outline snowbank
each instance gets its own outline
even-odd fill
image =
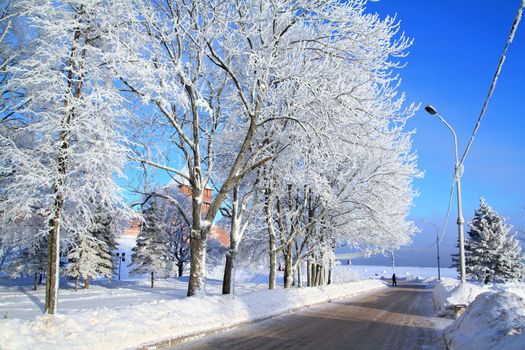
[[[234,326],[238,324],[266,318],[307,306],[313,305],[383,287],[384,283],[375,279],[315,288],[301,288],[286,290],[263,290],[238,296],[195,297],[175,300],[162,300],[121,308],[90,310],[77,314],[48,316],[41,316],[32,321],[20,320],[0,320],[0,349],[22,349],[121,349],[155,343],[167,339],[192,335]]]
[[[445,278],[435,285],[433,292],[433,300],[439,315],[443,316],[448,315],[453,316],[453,311],[447,310],[447,306],[462,304],[468,306],[462,315],[444,330],[444,338],[449,349],[477,349],[481,350],[488,349],[525,349],[525,283],[492,284],[486,285],[468,282],[461,284],[458,280]]]
[[[495,292],[486,292],[478,295],[464,313],[444,331],[444,337],[449,349],[475,349],[479,350],[490,349],[499,349],[512,350],[525,349],[525,299],[514,293],[503,291],[504,292],[497,291]]]
[[[467,282],[461,284],[458,279],[443,278],[440,282],[435,284],[433,291],[433,298],[434,304],[440,316],[452,315],[447,308],[452,305],[468,305],[480,294],[488,290],[488,287],[473,283]]]

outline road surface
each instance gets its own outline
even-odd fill
[[[375,350],[386,349],[390,350],[403,349],[445,349],[441,336],[441,331],[451,321],[434,317],[431,291],[422,284],[406,282],[400,283],[398,287],[391,287],[367,294],[312,307],[301,311],[204,337],[171,347],[172,350],[193,349],[205,350],[209,349],[248,350],[277,349],[357,349],[362,350],[371,349]]]

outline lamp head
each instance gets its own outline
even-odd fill
[[[435,115],[437,114],[437,110],[432,106],[430,105],[428,105],[423,109],[427,110],[425,111],[431,115]]]

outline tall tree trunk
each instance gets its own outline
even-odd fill
[[[194,141],[196,144],[194,148],[194,160],[191,179],[192,191],[192,223],[190,245],[190,277],[188,285],[187,296],[193,296],[201,293],[204,289],[206,270],[206,255],[207,237],[211,227],[211,221],[205,223],[204,227],[202,222],[203,198],[203,185],[201,181],[200,164],[200,151],[198,147],[198,115],[196,109],[193,111],[194,117]]]
[[[308,259],[307,262],[306,271],[307,269],[307,286],[310,287],[312,286],[311,281],[312,281],[311,264],[310,259]]]
[[[152,289],[154,286],[154,273],[152,270],[150,279],[151,287]]]
[[[316,264],[315,267],[315,280],[314,285],[316,286],[320,286],[321,284],[321,272],[322,266],[318,264]]]
[[[232,208],[231,214],[230,243],[229,250],[226,256],[226,261],[224,273],[222,290],[222,294],[229,294],[233,293],[233,284],[235,283],[234,279],[232,275],[235,267],[235,258],[237,251],[237,239],[239,236],[239,217],[238,213],[239,209],[238,204],[239,206],[238,190],[239,188],[237,184],[233,189]]]
[[[285,250],[285,275],[284,288],[290,288],[293,286],[294,278],[292,251],[292,246],[290,243],[287,248]]]
[[[312,263],[312,267],[311,265],[312,271],[312,286],[318,286],[318,273],[319,269],[318,268],[318,264],[316,263]]]
[[[35,291],[37,290],[38,274],[36,271],[34,274],[34,281],[33,290]]]
[[[51,228],[49,233],[48,248],[48,262],[46,280],[46,289],[45,312],[49,314],[55,314],[57,309],[57,302],[59,283],[59,248],[60,230],[61,214],[64,202],[63,197],[58,191],[58,187],[63,187],[57,184],[55,188],[55,196],[54,213],[53,218],[50,222]],[[57,182],[63,183],[63,179]]]
[[[270,239],[270,247],[271,247],[269,252],[270,258],[270,264],[269,269],[270,267],[269,276],[269,289],[275,289],[276,285],[276,281],[277,259],[277,253],[275,250],[275,239]]]
[[[297,264],[297,287],[301,288],[302,286],[301,265],[301,261],[299,260]]]
[[[276,285],[277,254],[276,249],[276,238],[275,231],[273,225],[273,218],[272,209],[273,205],[272,196],[270,188],[265,188],[265,209],[266,223],[268,228],[269,240],[269,289],[275,289]]]
[[[233,253],[229,251],[226,255],[226,260],[224,273],[223,280],[222,290],[222,294],[231,294],[233,290],[233,282],[234,284],[233,278],[234,258],[231,254]]]
[[[191,267],[190,270],[190,279],[189,279],[187,296],[193,296],[199,294],[204,290],[205,277],[206,259],[206,247],[207,245],[206,238],[202,238],[199,230],[195,235],[195,238],[192,238],[190,242],[190,249],[191,253],[190,262]]]
[[[55,314],[57,309],[59,281],[60,235],[61,218],[64,205],[63,188],[65,184],[65,177],[67,170],[67,164],[70,135],[69,127],[74,117],[74,107],[63,117],[65,118],[61,121],[63,128],[59,136],[60,145],[60,149],[58,150],[57,173],[53,190],[54,194],[54,200],[52,212],[53,216],[49,223],[48,256],[48,263],[46,279],[46,289],[45,312],[49,314]],[[75,98],[79,98],[81,92],[83,81],[83,76],[79,75],[76,80],[74,79],[75,74],[72,68],[70,68],[67,75],[68,85],[68,90],[65,94],[72,93]],[[76,30],[74,34],[69,60],[70,67],[75,66],[75,56],[77,48],[77,44],[80,38],[81,34],[80,30]],[[65,98],[64,103],[67,108],[69,104],[69,99]]]
[[[180,262],[176,265],[178,265],[178,277],[181,277],[183,275],[184,263],[182,262]]]
[[[90,283],[90,276],[86,276],[84,286],[85,289],[89,289]]]
[[[328,276],[327,284],[329,285],[332,284],[333,270],[334,266],[333,261],[334,260],[330,259],[329,267]]]
[[[38,284],[41,285],[42,283],[43,275],[44,275],[43,273],[39,273],[39,275]]]

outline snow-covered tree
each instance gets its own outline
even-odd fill
[[[25,247],[9,268],[9,271],[13,277],[22,274],[34,274],[34,284],[33,289],[37,291],[37,285],[41,283],[42,277],[47,270],[48,258],[48,244],[46,236],[40,236],[30,242],[29,246]]]
[[[151,198],[143,213],[143,217],[144,221],[137,239],[136,244],[132,251],[131,261],[135,268],[130,272],[133,274],[143,274],[148,273],[151,277],[151,288],[153,288],[155,277],[160,278],[172,276],[174,270],[173,261],[173,252],[170,243],[169,235],[166,233],[165,213],[157,198]]]
[[[124,113],[119,87],[114,84],[114,68],[120,54],[119,46],[122,21],[133,13],[132,3],[125,1],[106,1],[84,0],[72,2],[46,0],[42,1],[20,0],[14,5],[24,20],[26,31],[34,34],[29,45],[34,48],[30,55],[21,59],[11,69],[6,90],[19,93],[20,98],[9,101],[9,109],[25,122],[6,135],[0,135],[1,173],[12,174],[4,190],[6,199],[1,202],[2,222],[12,223],[33,207],[43,208],[49,223],[39,234],[49,234],[50,253],[46,287],[46,313],[56,313],[60,241],[71,241],[75,238],[85,236],[84,243],[89,243],[86,233],[94,217],[93,199],[97,198],[107,211],[120,211],[125,216],[125,207],[114,177],[123,175],[122,169],[127,159],[126,139],[123,135],[120,120]]]
[[[111,219],[107,213],[103,213],[100,209],[96,209],[91,227],[87,232],[80,234],[75,241],[67,254],[68,264],[64,271],[65,274],[76,279],[75,290],[78,290],[78,283],[80,278],[84,278],[84,289],[89,288],[90,280],[99,276],[111,278],[115,269],[115,262],[112,255],[112,251],[116,248],[116,242],[113,231],[111,229]]]
[[[465,242],[465,251],[466,269],[467,275],[471,278],[487,282],[494,281],[499,281],[522,280],[525,275],[525,266],[523,262],[524,257],[520,243],[515,234],[511,234],[512,226],[506,223],[506,219],[500,216],[496,211],[491,208],[483,198],[481,198],[479,207],[475,212],[473,219],[469,221],[469,227],[468,238]],[[457,254],[453,259],[453,265],[459,269]]]
[[[142,10],[148,40],[142,39],[134,42],[148,42],[146,48],[131,56],[130,62],[138,62],[143,69],[138,75],[132,66],[121,74],[129,92],[154,112],[148,124],[157,128],[157,135],[173,135],[156,144],[163,150],[145,146],[135,158],[139,161],[175,175],[183,176],[188,183],[192,198],[192,215],[191,236],[191,266],[188,296],[203,290],[206,240],[219,209],[246,175],[258,169],[289,143],[284,139],[293,133],[280,133],[284,125],[296,124],[295,131],[327,139],[330,131],[322,126],[335,120],[344,125],[343,108],[348,113],[357,113],[362,117],[357,129],[371,117],[395,123],[399,103],[392,101],[396,91],[395,75],[390,71],[397,66],[391,58],[403,55],[410,42],[402,36],[394,40],[398,27],[392,18],[381,19],[377,16],[365,14],[365,1],[270,1],[255,0],[236,3],[218,1],[162,2],[145,5]],[[203,211],[203,191],[210,184],[217,186],[215,195],[207,210]],[[180,162],[188,168],[188,174],[179,173]],[[228,161],[217,167],[219,154]],[[333,113],[338,107],[341,118],[333,119]],[[217,150],[224,145],[229,147],[228,153]],[[392,110],[395,116],[386,117]],[[229,134],[236,138],[223,137]]]
[[[170,246],[172,250],[171,255],[174,263],[177,267],[177,274],[179,277],[183,275],[184,269],[185,264],[190,261],[190,246],[189,242],[190,236],[187,224],[179,221],[171,221],[168,225],[167,230],[167,234],[170,242],[169,246]]]
[[[89,288],[90,279],[91,279],[100,275],[109,274],[113,271],[112,267],[111,256],[105,243],[88,234],[83,234],[78,238],[77,242],[67,255],[68,260],[68,264],[64,271],[65,274],[76,279],[75,290],[78,290],[78,283],[80,278],[83,278],[85,282],[85,289]]]
[[[117,247],[115,228],[115,223],[110,214],[104,212],[100,209],[95,210],[94,220],[90,233],[92,237],[101,242],[99,256],[102,260],[98,269],[98,275],[109,278],[111,278],[115,270],[116,265],[112,255],[112,253]]]

